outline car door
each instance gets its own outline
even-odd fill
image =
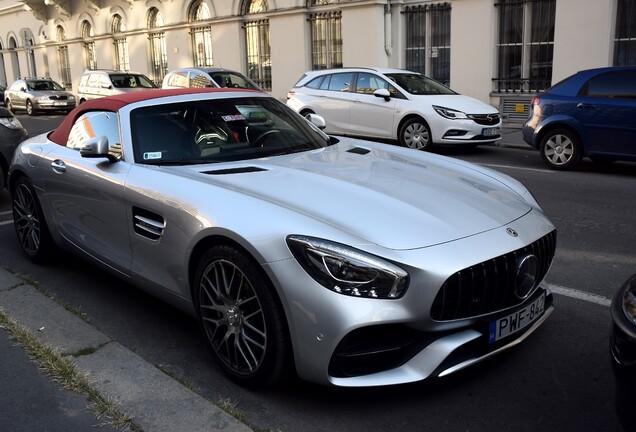
[[[395,137],[394,124],[397,90],[386,81],[380,77],[371,73],[361,72],[356,76],[354,91],[350,108],[350,128],[352,132],[361,135],[388,138]],[[379,97],[373,94],[377,89],[387,89],[392,96],[387,100],[383,97]]]
[[[125,182],[129,172],[131,164],[123,160],[116,162],[110,162],[104,158],[90,158],[82,157],[79,150],[89,139],[104,136],[108,138],[110,149],[113,154],[121,154],[121,147],[117,113],[100,111],[86,113],[78,118],[70,132],[67,146],[59,146],[45,156],[39,163],[44,164],[42,182],[43,193],[42,198],[52,210],[54,221],[62,236],[77,248],[94,258],[126,274],[130,270],[131,256],[130,242],[126,222],[126,207],[124,201]]]
[[[314,104],[316,113],[324,117],[327,123],[326,132],[331,133],[353,133],[349,120],[350,110],[353,94],[351,91],[354,75],[353,71],[343,73],[334,73],[324,79],[319,90],[314,92],[316,96]]]
[[[601,153],[621,155],[636,155],[636,71],[629,70],[607,72],[593,77],[582,87],[574,107],[574,115],[578,122],[584,126],[588,135],[586,150],[591,153]]]

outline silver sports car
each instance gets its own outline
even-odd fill
[[[17,237],[28,258],[41,263],[57,248],[73,251],[196,317],[218,366],[233,379],[247,386],[268,385],[293,372],[306,380],[337,386],[374,386],[411,382],[452,373],[519,343],[540,326],[553,310],[553,295],[541,284],[553,260],[557,232],[529,191],[518,182],[497,172],[445,157],[389,145],[327,136],[318,128],[325,123],[318,115],[306,120],[268,94],[247,90],[188,89],[147,91],[89,101],[72,112],[56,131],[29,139],[16,150],[9,178]]]

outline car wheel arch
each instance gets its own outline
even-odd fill
[[[563,122],[564,123],[558,122],[560,123],[551,123],[542,127],[537,137],[537,143],[540,145],[543,141],[546,135],[555,130],[560,129],[564,129],[570,131],[578,140],[581,145],[583,151],[583,155],[586,155],[586,144],[583,135],[579,129],[575,126],[569,123]]]
[[[428,128],[429,138],[427,148],[431,148],[433,144],[433,133],[429,122],[422,115],[415,113],[410,113],[401,118],[398,124],[396,129],[395,136],[400,144],[401,140],[400,134],[405,124],[410,121],[413,120],[421,122]]]

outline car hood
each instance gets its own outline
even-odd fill
[[[271,158],[203,166],[185,167],[163,167],[204,182],[213,183],[286,208],[331,225],[355,235],[367,242],[391,249],[414,249],[451,241],[496,228],[514,221],[530,211],[532,207],[511,188],[481,168],[445,157],[403,149],[392,151],[391,147],[359,146],[343,143],[320,150]]]
[[[471,97],[459,94],[452,94],[448,95],[409,95],[415,101],[419,100],[428,105],[436,105],[461,111],[467,114],[487,114],[498,113],[498,110],[494,107],[479,100]]]
[[[72,96],[72,93],[66,91],[46,90],[37,90],[39,91],[34,91],[30,92],[32,96],[36,97],[41,96],[64,96],[69,97],[67,96]]]

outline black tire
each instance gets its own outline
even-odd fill
[[[39,263],[44,263],[49,260],[55,247],[52,239],[47,227],[42,210],[32,185],[26,177],[21,177],[16,182],[11,192],[13,212],[14,226],[20,245],[27,256],[32,262]]]
[[[26,104],[26,111],[29,116],[32,116],[36,114],[35,110],[31,101],[27,99]]]
[[[196,271],[193,298],[199,323],[215,360],[225,374],[238,383],[248,387],[263,387],[279,381],[290,369],[291,349],[283,310],[273,287],[258,265],[243,253],[234,247],[223,245],[210,248],[202,257]]]
[[[430,128],[426,122],[423,119],[414,117],[406,121],[399,129],[398,138],[401,145],[413,149],[426,151],[431,149],[433,146],[432,138]]]
[[[555,129],[550,131],[543,137],[540,147],[540,151],[542,159],[547,166],[556,170],[570,170],[577,166],[582,158],[582,148],[578,136],[568,129]]]

